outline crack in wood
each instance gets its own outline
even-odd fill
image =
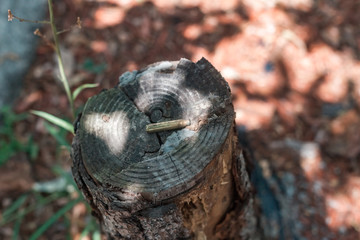
[[[175,163],[170,154],[167,154],[167,157],[168,155],[170,159],[176,170],[179,180],[181,180],[183,184],[185,184],[184,180],[179,173],[179,171]]]

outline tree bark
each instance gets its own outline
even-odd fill
[[[81,116],[76,124],[76,135],[72,144],[73,172],[75,180],[100,222],[103,230],[110,239],[257,239],[255,212],[251,186],[246,168],[246,162],[238,145],[234,124],[234,113],[229,86],[219,73],[204,57],[196,63],[183,59],[177,62],[162,62],[153,64],[142,70],[124,73],[120,78],[119,85],[112,89],[104,91],[88,100]],[[190,125],[180,129],[149,133],[144,130],[148,124],[179,119],[190,121]]]

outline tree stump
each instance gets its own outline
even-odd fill
[[[242,152],[237,143],[234,124],[234,113],[229,86],[219,73],[204,57],[196,63],[183,59],[177,62],[161,62],[153,64],[142,70],[124,73],[120,78],[119,85],[112,89],[105,90],[89,99],[80,118],[75,124],[75,135],[72,146],[73,174],[75,180],[100,222],[103,230],[110,239],[256,239],[256,221],[250,183]],[[146,125],[180,119],[187,120],[191,124],[185,128],[150,133],[146,131]]]

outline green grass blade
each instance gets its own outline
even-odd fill
[[[65,73],[63,62],[61,55],[59,40],[58,38],[56,26],[53,11],[53,5],[52,0],[48,0],[48,5],[50,20],[51,27],[53,35],[54,42],[56,55],[60,74],[60,79],[62,83],[69,101],[72,112],[73,118],[75,117],[75,113],[74,104],[72,97],[71,92],[69,85],[68,80]]]
[[[77,203],[81,201],[80,197],[76,199],[69,202],[63,207],[59,210],[50,218],[41,226],[30,236],[29,240],[35,240],[39,238],[45,231],[61,217],[67,212],[74,207]]]
[[[71,173],[69,172],[67,172],[62,168],[58,166],[56,166],[52,169],[55,174],[56,174],[63,177],[67,182],[68,184],[72,185],[73,189],[80,195],[78,196],[84,200],[83,197],[82,193],[78,188],[77,184],[75,182],[74,178],[73,178]]]
[[[39,147],[33,140],[33,136],[31,135],[28,140],[27,147],[26,145],[26,150],[24,150],[28,153],[31,160],[35,160],[37,158],[39,151]]]
[[[81,240],[86,236],[88,235],[92,226],[90,225],[92,224],[87,224],[83,231],[82,232],[80,236],[79,240]]]
[[[60,145],[65,146],[67,150],[69,150],[70,153],[71,147],[67,140],[65,135],[63,134],[64,132],[59,131],[59,129],[47,123],[44,124],[44,125],[47,130],[55,139]]]
[[[64,240],[66,239],[67,240],[72,240],[71,233],[71,220],[70,220],[68,215],[64,215],[64,225],[66,226],[64,226],[66,230],[66,233],[64,237]]]
[[[20,239],[19,236],[20,229],[24,216],[25,216],[24,211],[21,211],[19,214],[20,217],[16,220],[13,230],[12,240],[16,240]]]
[[[13,215],[14,212],[21,207],[27,198],[28,196],[28,194],[23,194],[8,208],[3,212],[2,221],[3,222],[9,221],[8,220],[8,218]]]
[[[57,200],[58,199],[61,197],[68,196],[68,193],[65,193],[66,195],[63,193],[59,193],[57,192],[53,194],[52,194],[47,197],[42,198],[38,198],[36,203],[23,209],[23,212],[25,215],[28,214],[33,211],[37,208],[45,206],[45,205]],[[20,215],[14,214],[10,214],[12,215],[7,214],[7,218],[5,220],[4,217],[0,223],[0,226],[4,225],[8,223],[16,220],[19,219]]]
[[[0,140],[0,147],[1,145],[0,152],[0,166],[6,163],[16,152],[12,145],[9,143]]]
[[[80,93],[85,89],[98,87],[100,85],[97,83],[93,84],[84,84],[75,89],[73,93],[73,100],[75,100]]]
[[[52,123],[60,127],[61,127],[70,132],[73,134],[74,134],[74,132],[73,125],[69,122],[57,117],[53,115],[42,111],[33,110],[29,111],[33,114],[43,118]]]

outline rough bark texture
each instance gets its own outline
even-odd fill
[[[182,58],[179,62],[162,62],[151,65],[142,70],[123,74],[117,87],[104,91],[88,100],[81,117],[76,124],[76,135],[74,139],[72,153],[74,178],[90,204],[109,239],[252,239],[257,238],[256,221],[249,179],[245,166],[245,161],[237,142],[234,125],[234,114],[229,87],[216,69],[205,58],[196,63]],[[144,127],[152,122],[162,122],[177,119],[189,119],[192,124],[184,129],[157,133],[147,133]]]

